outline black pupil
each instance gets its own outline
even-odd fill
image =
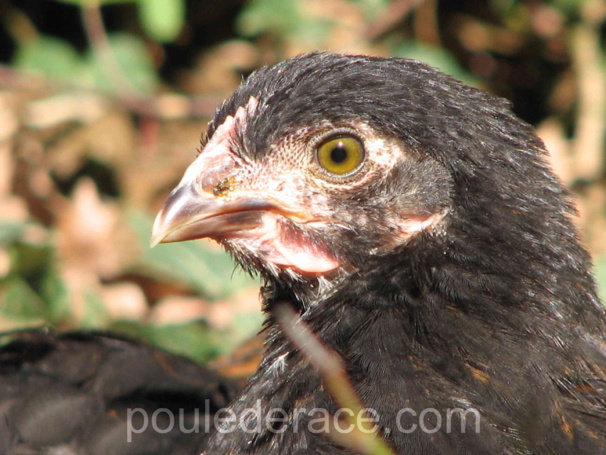
[[[347,158],[348,154],[348,150],[344,147],[342,143],[339,143],[338,145],[334,147],[331,151],[330,157],[333,162],[339,164],[343,163]]]

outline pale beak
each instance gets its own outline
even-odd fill
[[[235,235],[239,232],[248,231],[261,225],[263,214],[269,211],[278,209],[275,205],[264,200],[247,197],[228,199],[197,191],[193,185],[181,183],[170,195],[155,220],[150,243],[152,247],[160,243],[168,243],[209,237],[217,240]]]

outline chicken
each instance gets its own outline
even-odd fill
[[[123,337],[100,333],[71,332],[59,335],[33,329],[0,348],[0,454],[129,455],[181,455],[193,452],[203,438],[210,434],[210,420],[205,417],[226,406],[235,395],[237,386],[227,379],[186,359]],[[171,423],[170,417],[181,416],[180,426]]]
[[[276,321],[274,309],[286,301],[324,346],[338,354],[362,404],[372,410],[378,434],[396,454],[606,454],[606,314],[597,296],[588,254],[581,247],[570,217],[575,213],[570,198],[546,162],[546,149],[530,127],[512,114],[508,103],[459,82],[422,63],[404,59],[312,53],[257,71],[219,108],[209,126],[201,152],[170,196],[154,223],[152,244],[208,237],[219,241],[245,269],[258,272],[264,280],[262,296],[267,317],[265,357],[239,398],[230,407],[237,424],[216,433],[205,448],[205,454],[332,454],[353,453],[317,425],[319,416],[345,412],[327,390],[321,377]]]

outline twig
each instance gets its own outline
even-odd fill
[[[576,167],[575,175],[591,181],[602,174],[604,163],[603,152],[606,129],[606,76],[603,70],[604,59],[601,54],[600,45],[600,26],[606,15],[606,8],[601,0],[587,1],[583,9],[583,20],[576,28],[573,34],[572,50],[573,62],[577,74],[578,104],[577,123],[573,148],[573,154]]]
[[[104,26],[99,4],[97,0],[91,0],[82,6],[81,10],[85,30],[93,51],[97,53],[102,62],[102,66],[113,84],[117,92],[123,92],[132,94],[138,92],[125,75],[119,65],[114,55]]]
[[[208,118],[213,116],[217,106],[224,100],[224,95],[202,95],[190,97],[185,95],[173,93],[166,93],[155,96],[134,96],[130,94],[115,95],[88,87],[84,85],[80,85],[76,82],[51,81],[14,68],[9,66],[0,64],[0,90],[29,90],[36,91],[43,95],[68,92],[78,92],[78,97],[83,94],[92,95],[101,95],[114,100],[123,107],[134,114],[162,120],[172,120],[186,118]]]
[[[342,407],[352,411],[353,416],[346,413],[345,421],[353,428],[352,432],[345,435],[337,431],[329,433],[337,442],[353,450],[371,455],[395,455],[385,442],[378,436],[375,425],[369,423],[370,419],[348,378],[344,364],[338,355],[324,346],[287,303],[277,304],[272,313],[288,338],[304,355],[313,367],[317,369],[327,389],[337,404]],[[356,421],[355,416],[366,416]]]
[[[414,22],[414,33],[418,41],[422,42],[431,46],[440,47],[441,45],[440,31],[438,25],[438,9],[437,0],[425,0],[424,2],[420,3],[416,11]]]
[[[364,38],[369,41],[374,41],[379,39],[392,30],[411,13],[413,9],[423,2],[425,0],[393,0],[387,7],[384,13],[381,15],[369,25]]]

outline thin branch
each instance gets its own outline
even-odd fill
[[[441,41],[440,32],[438,24],[438,9],[437,0],[426,0],[420,3],[416,10],[413,27],[414,27],[414,33],[418,41],[435,47],[441,47]]]
[[[365,35],[365,39],[369,41],[374,41],[379,39],[387,34],[395,28],[420,4],[425,0],[395,0],[388,4],[388,5],[384,12],[368,26]]]
[[[104,25],[99,5],[97,1],[90,1],[82,7],[82,17],[85,30],[93,51],[97,53],[102,62],[102,66],[108,77],[111,81],[116,91],[132,94],[138,92],[125,75],[114,56]]]
[[[170,120],[192,118],[208,118],[213,116],[218,105],[224,100],[225,96],[212,94],[208,95],[189,96],[175,93],[165,93],[155,96],[134,96],[125,94],[111,98],[125,109],[134,114],[162,120]],[[9,66],[0,64],[0,90],[35,90],[45,95],[48,91],[65,94],[72,92],[79,92],[72,97],[82,96],[82,93],[93,95],[102,95],[107,97],[108,93],[93,89],[85,85],[80,85],[76,82],[54,81],[47,80]]]
[[[600,26],[606,15],[606,7],[601,0],[587,1],[583,9],[583,20],[576,28],[573,34],[572,49],[573,62],[577,76],[578,98],[578,104],[577,123],[573,148],[574,160],[576,167],[575,175],[591,181],[603,173],[604,159],[603,153],[606,128],[606,76],[603,70],[604,59],[600,49]]]
[[[272,313],[288,338],[304,355],[313,367],[317,369],[327,389],[337,404],[342,407],[352,411],[353,416],[346,414],[345,420],[354,429],[351,433],[343,434],[338,431],[329,432],[330,436],[339,443],[353,450],[370,455],[395,455],[385,442],[377,433],[375,424],[370,424],[371,420],[348,378],[345,366],[338,355],[323,345],[320,341],[287,303],[281,303],[276,306]],[[355,416],[365,416],[360,418]]]

